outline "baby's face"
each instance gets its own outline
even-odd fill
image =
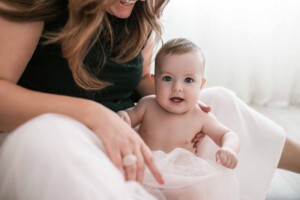
[[[179,55],[165,55],[159,67],[156,71],[155,78],[156,98],[158,103],[166,110],[173,113],[184,113],[194,108],[199,98],[200,92],[205,81],[203,78],[203,70],[204,68],[203,63],[203,59],[200,53],[196,52],[190,52],[185,54]]]

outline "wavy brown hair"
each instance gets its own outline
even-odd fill
[[[144,2],[137,2],[130,17],[126,21],[125,25],[121,32],[122,38],[115,37],[115,33],[110,19],[106,11],[109,7],[119,0],[71,0],[67,1],[59,0],[0,0],[10,8],[5,7],[0,9],[0,15],[10,20],[19,21],[49,21],[54,20],[60,17],[62,8],[62,2],[67,2],[68,17],[64,26],[57,31],[44,33],[44,37],[48,39],[46,43],[60,43],[63,55],[67,59],[75,81],[80,87],[89,90],[97,90],[106,87],[109,83],[99,80],[90,73],[84,65],[83,61],[91,47],[92,47],[100,36],[108,38],[110,50],[118,52],[117,56],[113,58],[116,62],[123,63],[129,61],[139,54],[146,42],[151,32],[155,32],[156,41],[161,38],[161,26],[159,22],[159,17],[161,16],[163,9],[169,0],[147,0]]]

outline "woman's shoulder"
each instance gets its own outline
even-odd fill
[[[0,9],[3,9],[8,10],[13,9],[13,7],[8,5],[8,4],[5,3],[0,1]]]
[[[11,1],[5,0],[7,1],[1,1],[0,4],[0,15],[11,20],[18,21],[53,21],[62,19],[62,15],[68,14],[68,0],[48,0],[40,1],[42,0],[19,1]]]

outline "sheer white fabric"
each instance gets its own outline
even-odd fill
[[[88,129],[78,122],[65,116],[45,114],[26,123],[17,129],[6,138],[0,148],[0,200],[67,200],[132,199],[154,199],[140,185],[134,182],[125,182],[121,174],[109,160],[103,151],[99,139]],[[217,117],[222,122],[239,134],[241,141],[241,151],[239,155],[239,163],[236,170],[240,189],[241,200],[264,200],[269,185],[279,160],[285,140],[285,134],[282,128],[253,110],[237,98],[234,93],[223,88],[213,88],[203,90],[201,100],[212,107],[212,111]],[[207,160],[215,160],[215,145],[206,137],[199,145],[199,156]]]
[[[153,154],[157,164],[163,175],[165,180],[165,185],[159,185],[147,170],[146,172],[144,181],[144,185],[146,189],[160,200],[174,200],[172,199],[181,200],[197,200],[201,199],[208,200],[240,200],[239,195],[239,184],[234,170],[228,169],[211,160],[205,160],[186,150],[181,148],[177,148],[168,153],[161,151],[154,151]]]
[[[224,86],[234,91],[241,99],[247,103],[254,103],[260,105],[268,105],[285,106],[291,103],[296,103],[300,104],[300,82],[299,78],[300,72],[300,59],[298,59],[300,52],[300,1],[296,0],[287,0],[283,1],[275,0],[229,0],[225,1],[221,0],[191,0],[187,1],[179,0],[171,0],[163,14],[162,21],[164,28],[163,37],[165,41],[175,37],[185,37],[193,41],[201,47],[206,57],[206,68],[207,86]]]

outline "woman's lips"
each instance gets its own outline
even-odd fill
[[[126,6],[129,6],[137,2],[135,1],[137,0],[121,0],[120,3]]]

